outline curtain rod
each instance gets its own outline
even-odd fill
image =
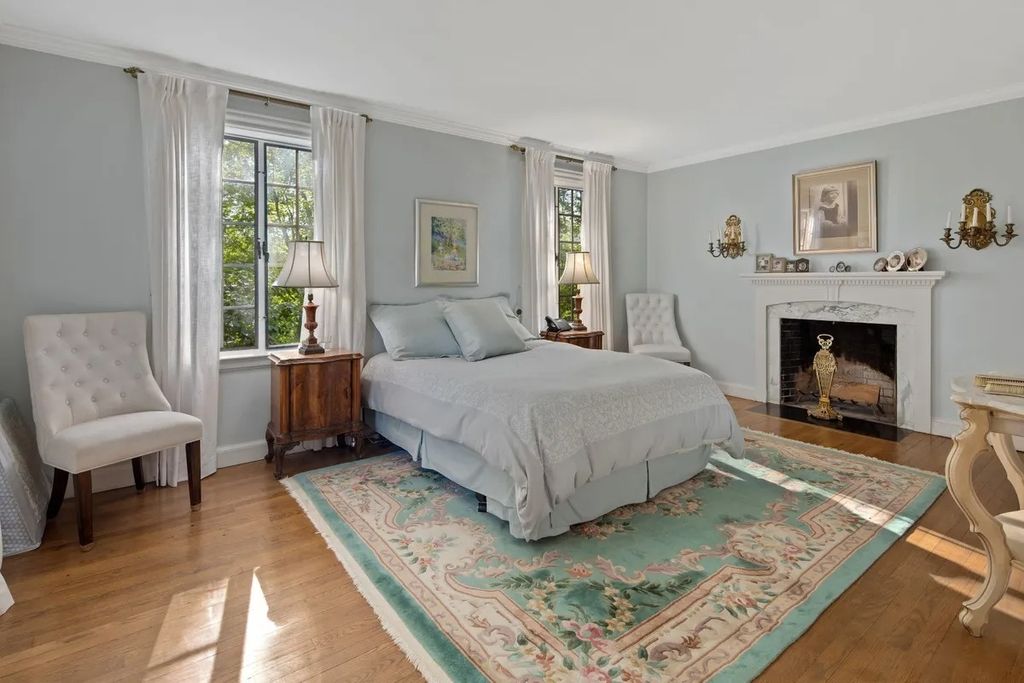
[[[246,98],[259,100],[267,104],[272,103],[300,108],[309,110],[311,105],[307,103],[300,102],[244,91],[233,89],[229,89],[230,94]],[[133,78],[137,78],[139,73],[145,73],[143,69],[134,66],[125,68],[122,70]],[[374,120],[369,116],[365,114],[359,114],[365,119],[368,124]]]
[[[558,154],[555,155],[557,160],[567,161],[581,163],[585,160],[580,158]],[[511,150],[520,154],[525,154],[526,148],[516,144],[511,144],[509,147]],[[612,171],[618,170],[616,166],[612,166]]]

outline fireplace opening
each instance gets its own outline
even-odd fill
[[[897,423],[896,350],[897,325],[782,318],[780,322],[780,404],[802,408],[813,408],[818,405],[819,389],[813,368],[814,355],[821,349],[817,337],[821,334],[832,335],[831,351],[837,363],[830,396],[832,407],[843,416],[893,425]]]

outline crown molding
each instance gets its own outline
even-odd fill
[[[1007,101],[1024,97],[1024,82],[1002,87],[912,107],[887,112],[877,115],[814,128],[799,132],[711,150],[663,162],[651,163],[646,172],[653,173],[786,146],[889,125]]]
[[[431,113],[328,92],[294,86],[205,66],[142,50],[115,47],[81,40],[0,22],[0,44],[91,62],[120,67],[137,66],[146,71],[150,70],[214,83],[233,89],[323,106],[328,106],[368,115],[373,119],[430,131],[506,146],[519,141],[520,136],[462,123]],[[643,162],[616,158],[614,162],[619,168],[646,173],[648,165]],[[557,150],[582,156],[588,154],[570,147]]]

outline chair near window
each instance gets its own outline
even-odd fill
[[[671,294],[643,293],[626,294],[626,305],[628,336],[628,349],[630,353],[659,358],[690,366],[691,354],[683,345],[675,323],[675,296]]]
[[[198,511],[201,503],[200,444],[204,425],[197,417],[173,411],[151,372],[146,345],[146,319],[140,312],[28,316],[23,324],[33,414],[41,460],[55,469],[47,516],[52,519],[59,511],[70,474],[74,477],[80,544],[85,551],[93,547],[91,470],[131,459],[136,489],[144,489],[141,456],[185,444],[191,508]]]

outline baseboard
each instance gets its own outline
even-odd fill
[[[759,401],[764,399],[757,396],[754,387],[738,384],[720,381],[715,381],[725,395],[740,398]]]
[[[245,442],[217,447],[217,458],[218,468],[228,467],[241,464],[263,460],[267,452],[267,442],[263,439]]]

